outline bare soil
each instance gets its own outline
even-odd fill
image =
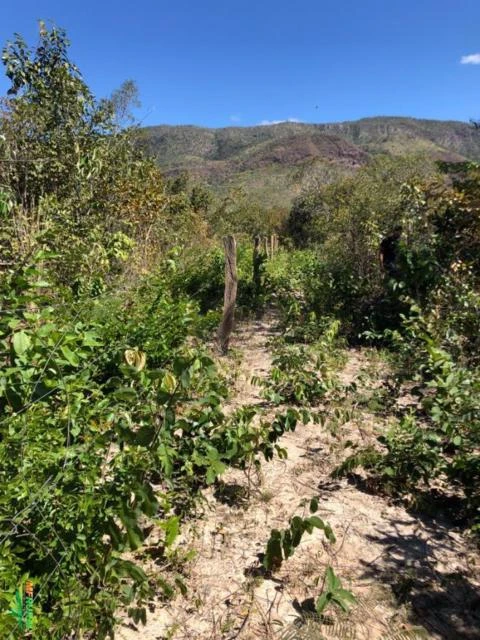
[[[196,550],[195,558],[188,564],[186,582],[188,593],[169,602],[153,601],[146,626],[123,624],[117,635],[125,640],[162,640],[167,638],[201,640],[283,638],[357,638],[361,640],[423,638],[439,640],[480,640],[480,584],[479,557],[460,530],[439,514],[434,517],[411,512],[404,506],[368,490],[361,481],[331,481],[330,472],[345,455],[345,442],[372,439],[382,424],[366,415],[361,421],[352,420],[334,434],[316,424],[302,425],[282,438],[281,444],[288,450],[288,459],[263,463],[259,476],[229,469],[218,486],[203,491],[204,503],[196,516],[183,527],[179,549]],[[267,340],[276,332],[274,318],[241,324],[232,345],[242,356],[230,410],[243,404],[262,403],[258,387],[251,383],[252,376],[266,377],[271,363]],[[272,528],[286,528],[290,517],[306,512],[301,502],[320,495],[319,516],[330,523],[338,541],[331,546],[319,531],[306,535],[292,557],[272,576],[263,575],[259,562]],[[347,615],[335,615],[331,625],[317,623],[307,614],[321,590],[326,566],[331,565],[346,587],[356,595],[359,604]],[[362,351],[351,350],[341,377],[345,384],[355,381],[368,360]],[[148,544],[154,545],[157,534],[153,531]],[[152,571],[164,571],[152,563],[148,568]]]

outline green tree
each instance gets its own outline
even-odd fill
[[[200,184],[193,186],[190,198],[191,205],[195,213],[201,213],[205,215],[212,203],[214,198],[212,192],[208,188]]]
[[[167,182],[167,190],[169,194],[174,195],[184,194],[187,192],[190,178],[187,172],[184,171],[171,178]]]
[[[69,43],[64,30],[53,26],[49,29],[41,21],[39,43],[30,48],[19,34],[4,47],[2,58],[11,86],[1,105],[0,120],[0,153],[7,162],[0,163],[0,215],[2,219],[1,249],[3,258],[23,256],[27,257],[40,247],[56,254],[52,280],[79,293],[95,293],[104,288],[108,280],[120,273],[122,265],[131,253],[135,243],[160,245],[159,230],[165,239],[166,219],[179,203],[169,202],[162,176],[153,161],[145,158],[135,141],[135,130],[123,126],[130,118],[130,107],[137,104],[137,90],[133,81],[127,81],[108,99],[96,100],[85,83],[79,70],[69,57]],[[188,216],[175,217],[175,240],[186,235],[186,227],[192,223]],[[144,256],[155,252],[141,251]]]
[[[123,82],[121,86],[113,92],[108,101],[114,113],[116,122],[118,126],[130,124],[134,121],[134,117],[131,112],[131,108],[139,108],[141,105],[138,88],[135,82],[131,79]]]
[[[44,23],[40,21],[40,38],[37,46],[31,49],[19,34],[3,48],[2,60],[11,85],[1,111],[2,154],[9,162],[3,172],[8,171],[8,183],[16,201],[28,209],[37,206],[41,197],[46,194],[54,194],[59,197],[70,195],[76,186],[79,165],[93,148],[98,138],[113,132],[112,107],[106,102],[100,104],[95,101],[75,64],[70,61],[68,55],[69,42],[63,29],[55,27],[47,29]]]

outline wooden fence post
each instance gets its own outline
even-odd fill
[[[224,300],[223,317],[217,333],[218,344],[221,351],[224,355],[228,352],[229,342],[234,323],[234,314],[236,301],[237,289],[236,242],[234,236],[229,235],[223,238],[225,253],[225,281]]]
[[[253,282],[255,295],[259,294],[261,287],[261,265],[263,261],[261,253],[260,254],[261,248],[261,239],[258,235],[254,238],[253,261]]]
[[[269,257],[269,245],[268,238],[266,235],[264,238],[265,253],[267,260]]]

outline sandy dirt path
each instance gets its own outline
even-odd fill
[[[441,519],[414,516],[403,507],[377,495],[372,495],[346,480],[331,481],[329,475],[341,456],[343,440],[365,438],[366,425],[345,424],[340,434],[332,435],[319,425],[309,424],[283,436],[281,443],[288,451],[288,459],[262,463],[261,479],[249,477],[237,470],[229,470],[222,479],[221,487],[205,489],[202,512],[183,528],[180,544],[185,550],[194,549],[197,556],[187,567],[187,597],[177,596],[171,603],[153,602],[146,626],[119,628],[118,637],[127,640],[161,640],[169,638],[195,640],[250,640],[266,638],[322,638],[346,638],[396,640],[425,637],[441,640],[479,640],[480,633],[475,613],[480,608],[478,557],[467,545],[460,532]],[[320,495],[319,516],[330,523],[337,538],[336,544],[328,545],[320,531],[305,536],[295,553],[271,579],[261,575],[258,556],[263,551],[272,528],[285,528],[291,516],[305,512],[299,504],[315,495]],[[252,376],[265,377],[272,363],[267,341],[276,333],[274,317],[267,318],[238,326],[233,344],[243,355],[231,403],[232,407],[262,402],[258,387],[251,383]],[[352,589],[359,602],[349,616],[339,617],[333,625],[320,628],[313,621],[307,624],[316,630],[296,630],[292,625],[300,620],[299,609],[305,609],[319,594],[327,565],[332,566],[346,588]],[[355,381],[364,363],[363,352],[352,350],[341,376],[345,384]],[[249,483],[254,486],[249,498],[245,497]]]

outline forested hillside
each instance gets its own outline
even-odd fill
[[[126,82],[108,98],[96,99],[72,60],[65,31],[40,23],[39,42],[33,47],[16,34],[1,55],[10,87],[0,106],[0,638],[45,640],[294,638],[475,640],[480,629],[478,551],[480,528],[480,202],[479,131],[465,124],[381,118],[336,125],[294,125],[213,131],[184,127],[152,131],[168,173],[143,148],[145,132],[126,125],[136,93],[134,83]],[[294,202],[280,198],[275,208],[239,188],[216,194],[209,183],[247,175],[264,191],[260,170],[277,184],[286,177],[276,166],[288,172]],[[308,163],[315,167],[310,181],[303,178]]]
[[[165,173],[174,175],[186,170],[210,184],[217,192],[222,193],[233,187],[243,187],[253,199],[267,206],[284,206],[313,181],[329,182],[342,175],[349,174],[377,154],[390,154],[395,156],[422,155],[437,159],[456,161],[480,159],[480,145],[478,136],[468,123],[427,120],[417,120],[412,118],[378,117],[343,123],[321,124],[284,123],[252,127],[228,127],[221,129],[209,129],[191,126],[155,126],[142,129],[143,142]]]

